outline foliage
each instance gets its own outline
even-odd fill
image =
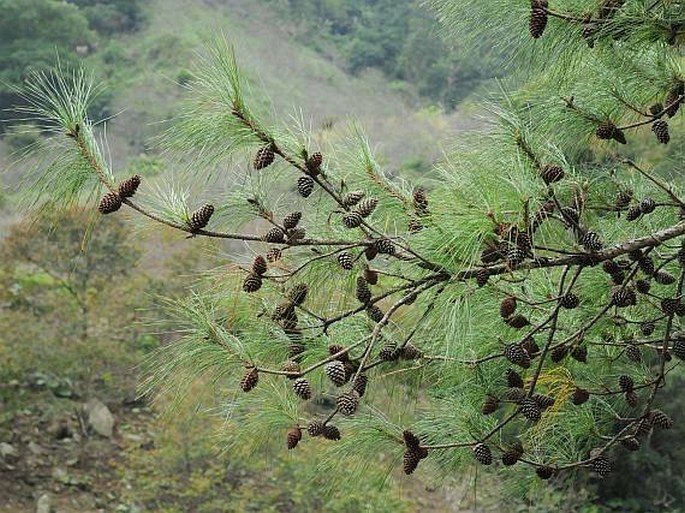
[[[160,191],[123,194],[125,181],[109,168],[87,117],[88,95],[53,94],[51,78],[43,74],[31,81],[33,111],[61,127],[56,136],[78,168],[43,168],[43,182],[66,180],[75,193],[96,183],[105,193],[98,209],[108,214],[125,207],[186,237],[241,241],[257,256],[209,271],[188,297],[167,303],[182,336],[150,358],[143,391],[164,390],[177,400],[192,399],[197,386],[214,393],[229,428],[220,435],[231,454],[249,455],[279,439],[290,448],[319,447],[319,476],[328,478],[327,490],[348,491],[377,472],[373,458],[386,453],[410,475],[417,468],[447,480],[472,464],[490,465],[494,456],[517,464],[512,468],[499,467],[509,481],[508,495],[535,500],[549,482],[566,485],[610,473],[614,459],[625,459],[623,448],[673,424],[666,383],[678,374],[685,347],[682,325],[685,252],[682,190],[659,177],[682,152],[678,108],[685,100],[680,50],[683,15],[670,0],[614,2],[571,1],[550,7],[543,1],[434,1],[440,19],[455,32],[468,24],[498,33],[506,29],[518,43],[513,56],[531,72],[525,87],[505,94],[490,106],[490,129],[461,138],[437,170],[441,178],[418,183],[388,179],[360,128],[352,126],[347,144],[316,148],[304,126],[279,126],[256,107],[231,48],[221,44],[211,48],[190,86],[191,98],[185,114],[169,132],[164,143],[207,173],[204,182],[195,173],[184,186],[169,183]],[[663,143],[658,151],[630,154],[635,133],[650,130]],[[234,184],[223,191],[215,177],[227,161],[236,163]],[[341,440],[321,439],[317,422],[341,429]],[[75,91],[90,91],[85,73],[67,81]],[[55,203],[50,188],[39,187],[40,198]],[[663,150],[669,122],[674,150]],[[72,180],[89,172],[92,180]]]
[[[459,43],[449,46],[437,33],[433,20],[416,0],[377,0],[370,2],[359,0],[332,1],[328,0],[264,0],[276,6],[284,17],[301,24],[300,39],[305,43],[326,51],[325,41],[339,53],[347,69],[356,74],[367,68],[379,69],[390,79],[407,81],[416,86],[418,94],[437,103],[447,110],[451,110],[480,84],[487,80],[500,75],[500,60],[490,58],[490,41],[484,39],[475,51],[471,47],[469,52]]]
[[[90,212],[75,208],[55,217],[33,222],[27,221],[13,226],[2,245],[2,330],[3,370],[4,378],[20,377],[27,370],[67,374],[77,379],[95,379],[106,360],[103,355],[122,351],[122,344],[130,350],[128,366],[135,361],[135,355],[147,338],[136,323],[139,316],[135,306],[144,305],[142,289],[151,281],[144,275],[130,276],[140,253],[130,245],[126,225],[116,218],[89,228]]]
[[[43,70],[52,66],[58,56],[64,66],[75,66],[84,54],[90,53],[97,45],[98,34],[106,35],[139,27],[142,21],[142,4],[137,0],[104,0],[99,1],[81,0],[66,2],[55,0],[0,0],[0,11],[4,14],[0,20],[0,111],[6,111],[20,103],[21,85],[32,72]],[[7,121],[4,114],[0,130]]]

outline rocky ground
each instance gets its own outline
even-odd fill
[[[126,454],[133,450],[145,451],[153,448],[155,434],[150,428],[155,419],[147,406],[131,399],[104,402],[94,398],[85,401],[71,393],[69,397],[56,398],[55,392],[61,392],[43,385],[38,387],[14,382],[3,386],[13,394],[20,395],[29,406],[23,409],[10,412],[7,404],[0,406],[2,416],[0,448],[0,513],[32,512],[49,513],[136,511],[136,507],[121,501],[122,483],[118,471]]]

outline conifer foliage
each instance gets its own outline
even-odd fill
[[[90,87],[84,77],[40,76],[33,81],[29,111],[61,129],[54,134],[74,157],[47,167],[36,186],[42,198],[65,187],[45,187],[66,179],[72,186],[87,168],[92,180],[80,180],[83,188],[95,182],[106,191],[99,210],[111,214],[124,207],[188,236],[244,241],[259,259],[210,273],[210,286],[179,302],[174,311],[186,328],[180,341],[153,357],[148,387],[187,386],[211,373],[231,381],[240,393],[230,400],[232,416],[245,413],[231,437],[285,439],[288,450],[319,436],[324,451],[340,446],[362,458],[373,457],[379,447],[396,452],[408,475],[427,463],[449,474],[465,464],[493,465],[501,460],[512,471],[546,480],[577,470],[607,476],[620,450],[636,450],[648,432],[673,426],[662,386],[683,357],[685,194],[658,174],[680,134],[684,78],[680,56],[685,18],[679,1],[599,1],[432,0],[440,22],[460,36],[479,28],[515,38],[517,53],[535,78],[530,87],[508,93],[490,108],[492,127],[457,144],[454,157],[437,166],[435,179],[417,185],[393,181],[384,174],[360,129],[355,126],[345,147],[311,147],[309,134],[273,128],[251,107],[233,51],[220,43],[201,64],[188,113],[166,138],[168,145],[207,169],[233,158],[262,185],[258,195],[234,188],[229,196],[209,188],[194,202],[173,190],[161,198],[129,181],[121,190],[101,154],[87,113]],[[411,422],[413,402],[402,397],[384,413],[373,401],[391,394],[399,381],[424,394],[422,415]],[[330,411],[325,418],[313,418],[306,404],[324,396]],[[655,146],[643,156],[634,143],[639,133]],[[289,193],[286,206],[275,199]]]

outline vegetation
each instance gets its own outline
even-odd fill
[[[140,0],[75,0],[68,2],[53,0],[1,0],[0,11],[4,14],[0,20],[0,110],[5,112],[18,103],[22,85],[31,72],[52,66],[58,56],[64,65],[76,65],[79,59],[95,50],[99,44],[101,37],[118,32],[134,30],[143,22]]]
[[[41,169],[31,191],[37,203],[67,204],[103,191],[98,208],[106,216],[126,208],[191,240],[241,241],[255,256],[232,255],[237,262],[212,269],[191,295],[168,303],[182,336],[150,357],[144,391],[166,391],[174,399],[196,399],[198,389],[213,397],[225,420],[219,434],[232,454],[249,455],[277,444],[317,459],[316,476],[330,479],[317,487],[353,496],[361,479],[377,474],[376,458],[409,474],[426,472],[446,480],[471,465],[499,468],[507,495],[526,498],[532,505],[552,487],[579,486],[610,475],[616,465],[638,475],[628,451],[661,453],[648,464],[660,470],[679,456],[669,431],[680,417],[674,396],[685,351],[683,287],[685,280],[685,205],[680,188],[664,179],[682,160],[681,104],[685,101],[681,51],[684,17],[678,2],[630,0],[547,2],[433,0],[434,11],[451,34],[466,34],[466,25],[514,42],[513,62],[525,65],[524,86],[488,106],[492,126],[483,133],[463,137],[437,170],[441,178],[414,183],[388,179],[360,128],[353,126],[347,143],[315,146],[305,128],[270,122],[249,94],[232,50],[221,43],[210,50],[188,85],[192,94],[184,116],[163,141],[181,159],[191,158],[195,169],[215,170],[227,161],[252,164],[235,187],[220,191],[211,172],[184,186],[169,183],[155,192],[137,177],[114,175],[87,115],[93,89],[84,73],[35,75],[29,83],[26,113],[53,130],[60,157]],[[640,481],[633,498],[619,509],[641,511],[667,490],[678,502],[685,498],[666,470],[663,477]],[[626,483],[604,481],[598,492],[605,500]]]
[[[450,111],[483,82],[501,75],[503,70],[502,60],[491,56],[492,41],[485,36],[477,47],[466,49],[458,42],[450,46],[439,36],[433,19],[417,0],[376,0],[372,2],[361,0],[262,0],[276,7],[282,16],[299,25],[298,37],[304,42],[324,52],[339,55],[346,69],[355,74],[367,68],[374,68],[383,72],[389,79],[404,81],[415,87],[419,95],[440,105]]]

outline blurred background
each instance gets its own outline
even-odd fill
[[[306,446],[289,454],[279,445],[247,460],[218,452],[211,435],[221,421],[197,405],[167,416],[136,393],[140,363],[147,353],[167,343],[175,326],[165,324],[158,298],[184,295],[202,269],[219,265],[226,254],[215,246],[162,231],[141,237],[122,215],[103,223],[86,238],[94,213],[76,206],[58,218],[31,222],[19,208],[20,190],[29,163],[21,159],[26,147],[40,147],[44,134],[10,110],[20,102],[25,76],[60,61],[63,66],[84,65],[105,88],[91,111],[93,119],[107,119],[106,132],[112,168],[123,176],[138,174],[151,184],[179,173],[155,145],[155,139],[174,118],[205,44],[223,36],[232,42],[252,88],[267,92],[262,106],[284,121],[303,117],[317,140],[334,142],[353,119],[360,121],[393,175],[414,177],[431,172],[431,165],[460,133],[479,127],[477,100],[496,90],[504,67],[483,48],[456,48],[443,42],[432,17],[414,0],[0,0],[0,332],[0,512],[193,512],[388,511],[457,512],[482,511],[600,511],[597,501],[614,512],[642,506],[670,512],[682,495],[678,454],[669,443],[633,457],[618,474],[650,472],[649,496],[607,480],[601,488],[581,482],[574,491],[550,490],[541,504],[503,503],[496,476],[468,474],[437,488],[426,478],[398,474],[384,484],[360,483],[357,496],[318,493],[307,486],[306,474],[316,462],[316,453]],[[376,465],[389,467],[388,456],[379,454]],[[247,169],[248,161],[232,163],[239,170]],[[668,436],[676,439],[683,434],[675,429]],[[150,328],[149,320],[163,320]]]

